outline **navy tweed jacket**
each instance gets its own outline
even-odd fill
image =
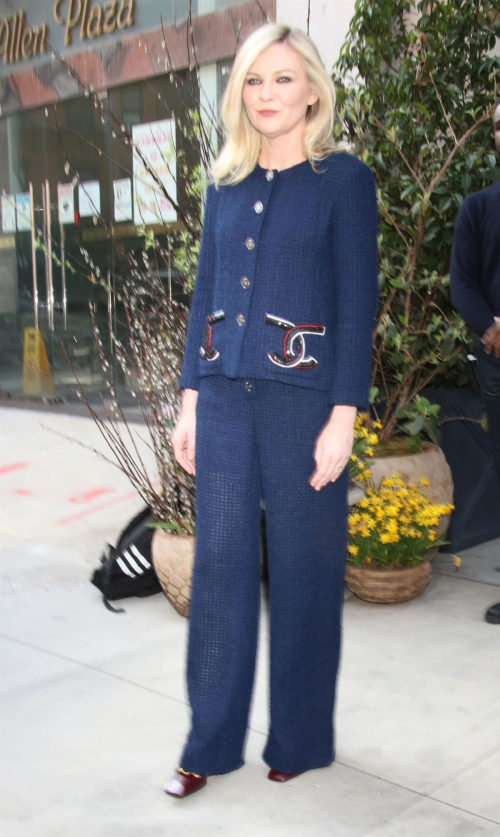
[[[315,165],[320,173],[315,173],[308,159],[284,170],[268,170],[257,164],[253,171],[237,185],[215,187],[213,181],[208,183],[196,281],[190,308],[183,363],[178,386],[197,390],[201,376],[222,374],[230,378],[264,378],[328,392],[329,404],[355,405],[359,411],[368,411],[372,356],[372,340],[378,296],[377,233],[377,207],[375,183],[371,169],[358,158],[346,152],[336,152]]]

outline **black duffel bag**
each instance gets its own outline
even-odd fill
[[[125,612],[123,608],[113,608],[109,601],[133,596],[146,597],[163,591],[153,566],[151,551],[151,544],[155,529],[145,525],[155,521],[150,509],[147,505],[127,525],[120,535],[116,547],[108,543],[105,551],[100,559],[101,565],[94,571],[90,581],[102,592],[104,605],[113,612]]]

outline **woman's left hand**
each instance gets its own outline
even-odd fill
[[[354,441],[354,420],[356,413],[356,407],[346,416],[341,418],[332,416],[317,437],[314,450],[314,458],[316,462],[316,468],[309,480],[310,484],[314,489],[319,490],[329,482],[334,482],[342,473],[350,458]]]

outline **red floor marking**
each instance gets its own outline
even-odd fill
[[[33,496],[33,492],[31,491],[32,490],[19,488],[14,490],[14,493],[20,496]]]
[[[139,498],[137,491],[133,490],[110,500],[107,502],[92,506],[74,514],[60,519],[55,522],[59,525],[65,525],[95,512],[122,502],[135,496],[135,497]],[[159,486],[161,481],[156,481],[151,484],[154,486]]]
[[[109,493],[114,493],[115,489],[103,487],[89,490],[80,494],[74,495],[69,498],[69,502],[74,503],[83,503],[92,501],[95,498],[103,495]]]
[[[17,462],[19,463],[14,463],[0,467],[0,474],[9,473],[16,470],[19,470],[28,466],[30,464],[27,462]]]
[[[111,500],[107,502],[92,506],[72,515],[62,518],[55,522],[59,525],[64,525],[79,519],[100,510],[111,506],[126,500],[134,496],[138,496],[136,491],[134,490]]]

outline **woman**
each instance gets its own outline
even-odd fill
[[[187,682],[193,723],[176,771],[163,790],[182,798],[207,785],[207,775],[229,772],[242,767],[254,677],[260,605],[260,541],[261,499],[265,504],[270,603],[270,730],[263,756],[272,780],[285,781],[305,771],[330,765],[335,759],[333,716],[340,647],[348,516],[348,469],[356,410],[368,410],[373,330],[377,296],[377,209],[373,174],[359,159],[338,149],[332,138],[335,91],[314,44],[304,32],[279,24],[266,24],[249,35],[237,54],[221,109],[227,140],[212,168],[213,181],[208,185],[198,271],[190,312],[181,377],[182,409],[172,437],[175,457],[187,472],[196,475],[196,542],[189,621]]]

